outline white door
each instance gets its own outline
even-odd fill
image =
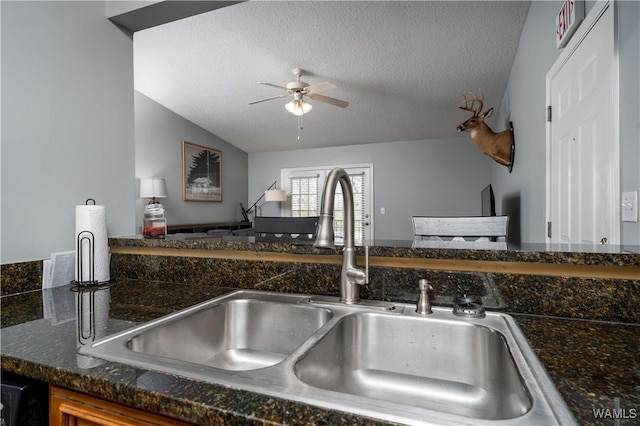
[[[373,169],[373,164],[347,165],[310,167],[290,169],[282,169],[281,174],[281,182],[284,182],[287,200],[282,207],[282,216],[319,216],[320,205],[326,177],[334,167],[341,167],[349,174],[353,190],[355,212],[354,213],[355,245],[371,244],[373,237],[373,219],[371,213],[373,202],[372,177]],[[334,204],[334,231],[336,239],[336,244],[342,244],[344,227],[343,222],[343,202],[341,188],[338,184]]]
[[[581,32],[576,34],[561,56],[547,76],[547,90],[551,108],[551,119],[547,147],[547,162],[548,178],[547,183],[549,228],[547,238],[550,243],[579,244],[599,244],[604,243],[619,244],[618,193],[619,148],[616,121],[616,87],[617,63],[614,56],[614,9],[612,4],[606,4],[604,11],[592,10],[599,18],[590,15],[591,20],[582,23]]]

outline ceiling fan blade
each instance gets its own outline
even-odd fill
[[[263,102],[280,98],[283,98],[289,96],[289,94],[284,94],[280,95],[274,96],[267,98],[251,102],[249,102],[249,105],[251,105]]]
[[[330,97],[313,93],[311,93],[307,96],[311,99],[315,101],[323,102],[331,105],[343,108],[346,108],[349,104],[348,102],[337,99]]]
[[[332,83],[328,82],[325,82],[316,84],[306,87],[305,90],[309,93],[315,92],[317,91],[328,90],[337,88],[337,86]]]
[[[258,84],[264,85],[276,88],[287,91],[287,88],[283,86],[270,83],[264,82],[258,82]]]

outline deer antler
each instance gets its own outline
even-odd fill
[[[472,92],[468,92],[471,98],[467,98],[467,95],[463,95],[464,105],[460,105],[459,108],[473,113],[475,117],[479,116],[483,108],[483,103],[484,95],[482,89],[479,88],[480,98],[476,97]],[[479,106],[477,108],[473,108],[473,106],[476,102]]]

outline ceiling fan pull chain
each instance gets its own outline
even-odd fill
[[[301,134],[300,134],[303,129],[302,124],[302,116],[298,116],[298,129],[297,140],[300,140],[301,138]]]

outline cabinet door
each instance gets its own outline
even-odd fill
[[[50,387],[50,426],[57,426],[176,426],[193,426],[188,423],[114,403],[96,398],[80,393],[53,386]]]

